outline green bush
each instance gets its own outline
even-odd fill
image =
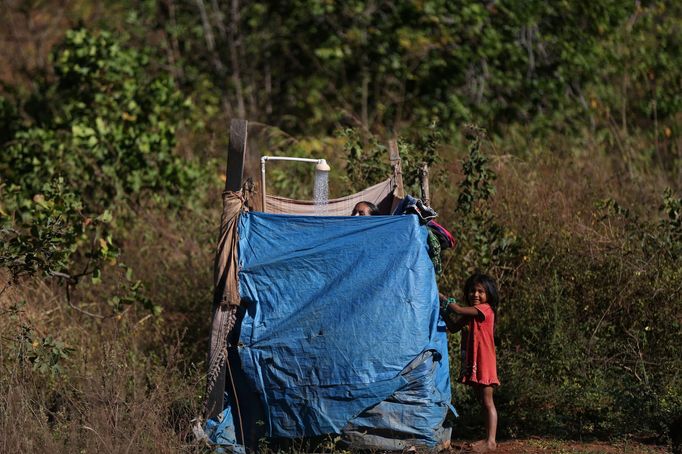
[[[64,284],[71,307],[97,317],[111,316],[136,303],[158,315],[162,308],[146,296],[142,282],[134,278],[131,268],[118,261],[121,235],[125,232],[125,215],[149,199],[169,209],[186,206],[196,193],[200,179],[207,174],[196,162],[181,158],[176,147],[176,134],[193,110],[168,75],[154,75],[148,68],[151,51],[127,47],[107,33],[93,34],[83,29],[68,31],[64,40],[53,52],[53,78],[38,80],[39,89],[26,97],[0,98],[0,114],[6,122],[1,133],[3,152],[0,156],[0,267],[9,270],[9,283],[3,283],[3,290],[23,277],[34,275],[57,278]],[[87,277],[93,285],[101,283],[103,270],[120,280],[102,299],[108,303],[93,313],[74,306],[70,299],[73,288]]]
[[[189,193],[201,174],[196,166],[178,156],[175,149],[177,128],[183,124],[191,108],[168,76],[153,76],[147,69],[149,57],[148,52],[125,47],[108,33],[94,35],[83,29],[68,31],[64,42],[56,48],[53,55],[55,80],[44,80],[44,88],[32,95],[31,99],[18,102],[30,118],[3,144],[4,152],[0,158],[0,175],[6,184],[18,187],[29,197],[39,192],[46,181],[62,177],[67,188],[77,193],[89,210],[101,212],[119,201],[138,200],[143,193],[155,192],[173,203],[174,197]]]

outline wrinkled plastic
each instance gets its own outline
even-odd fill
[[[400,449],[413,443],[434,447],[449,438],[450,432],[443,424],[450,402],[450,392],[446,332],[438,310],[438,294],[433,267],[427,251],[427,229],[420,225],[416,216],[316,217],[247,213],[241,217],[239,225],[239,287],[241,299],[246,306],[237,349],[240,368],[249,393],[260,397],[258,416],[250,415],[242,401],[241,418],[247,433],[251,424],[260,424],[267,436],[292,438],[343,433],[348,444],[355,448]]]

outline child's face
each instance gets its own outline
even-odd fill
[[[361,203],[358,203],[353,210],[351,216],[370,216],[372,215],[370,207],[365,204]]]
[[[485,289],[483,285],[479,283],[477,283],[467,296],[470,303],[474,305],[483,304],[487,303],[487,295]]]

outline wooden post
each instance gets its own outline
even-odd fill
[[[244,167],[247,156],[248,149],[247,145],[248,137],[248,121],[241,119],[233,119],[230,123],[230,133],[228,149],[225,190],[232,191],[238,191],[242,188],[244,172]]]
[[[238,191],[242,189],[244,174],[244,167],[247,155],[248,123],[246,120],[238,119],[233,119],[230,123],[230,132],[227,158],[225,191]],[[228,358],[225,358],[225,362],[221,367],[215,384],[211,392],[207,397],[206,417],[211,418],[215,417],[222,412],[223,408],[224,394],[228,378],[227,375],[227,364]],[[216,305],[213,310],[213,318],[217,317],[217,313],[224,309]]]
[[[216,380],[216,383],[212,390],[210,395],[207,396],[206,418],[208,419],[213,418],[220,414],[224,408],[224,393],[226,388],[227,372],[227,365],[223,364],[220,369],[219,374]],[[228,361],[226,357],[224,361]],[[221,310],[219,307],[217,310]]]
[[[429,176],[429,171],[428,164],[424,161],[420,167],[420,182],[421,196],[422,200],[426,206],[430,206],[430,199]]]
[[[394,186],[393,195],[393,200],[391,208],[391,214],[393,212],[405,196],[402,175],[401,160],[398,148],[397,140],[394,138],[388,141],[389,156],[393,172],[393,182]]]

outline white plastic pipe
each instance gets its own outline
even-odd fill
[[[318,171],[330,172],[330,167],[325,159],[304,158],[276,156],[262,156],[260,160],[261,166],[261,186],[262,208],[264,213],[266,210],[265,169],[265,163],[268,161],[289,161],[315,163],[316,165],[315,170]]]

